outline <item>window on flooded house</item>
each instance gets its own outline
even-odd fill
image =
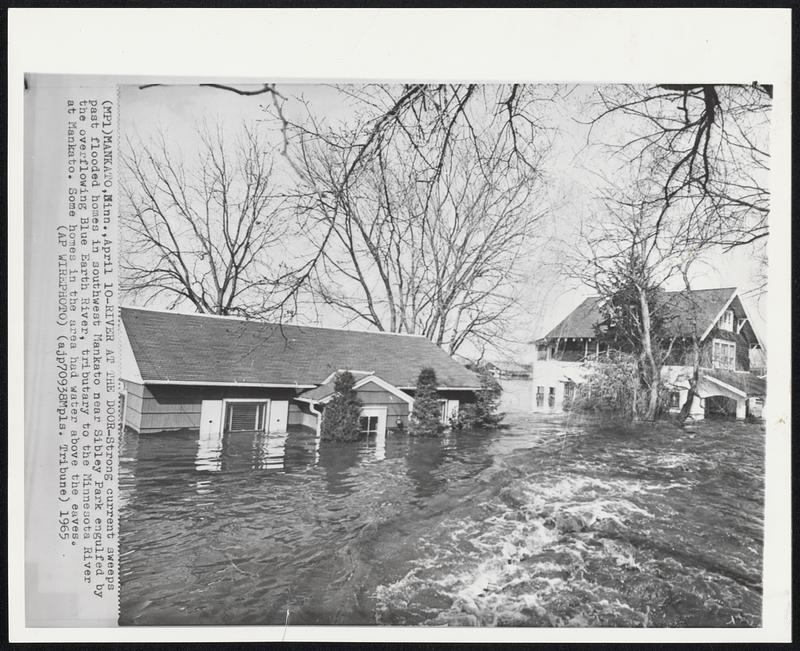
[[[719,323],[719,328],[723,330],[729,331],[733,331],[733,325],[734,315],[732,310],[726,310],[721,317]]]
[[[570,401],[572,400],[574,396],[575,384],[571,381],[565,383],[564,392],[564,396],[565,400]]]
[[[736,344],[729,341],[716,339],[713,340],[712,357],[712,367],[722,369],[735,370]]]
[[[536,393],[536,407],[543,407],[544,403],[544,386],[537,386]]]
[[[439,406],[440,414],[440,422],[444,425],[448,425],[448,416],[449,418],[448,409],[448,400],[444,399],[437,400]]]
[[[548,402],[548,406],[552,409],[555,405],[555,387],[549,387]]]
[[[359,419],[359,427],[361,435],[365,435],[368,436],[377,434],[379,417],[377,416],[361,416]]]
[[[264,429],[267,402],[231,402],[227,404],[226,421],[227,431],[231,432],[242,431],[260,431]]]
[[[677,391],[671,391],[669,395],[669,408],[673,409],[680,407],[680,393]]]

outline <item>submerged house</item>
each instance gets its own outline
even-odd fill
[[[476,375],[449,357],[445,351],[422,336],[275,324],[241,318],[181,313],[124,307],[121,311],[123,423],[140,434],[182,429],[197,429],[206,434],[242,431],[284,432],[293,425],[318,430],[325,405],[333,396],[333,381],[338,371],[349,370],[356,377],[355,389],[363,403],[361,426],[363,433],[384,435],[387,430],[405,427],[413,407],[415,385],[421,368],[428,367],[435,369],[444,425],[457,416],[462,402],[473,402],[481,383]]]
[[[678,412],[688,397],[689,382],[693,369],[693,340],[696,334],[700,342],[700,378],[690,416],[696,419],[717,415],[727,415],[742,419],[749,415],[760,417],[766,394],[764,346],[754,330],[736,287],[686,291],[663,292],[665,327],[672,344],[663,372],[664,383],[670,390],[669,411]],[[533,378],[533,411],[560,411],[574,394],[576,386],[583,380],[592,360],[605,353],[607,349],[598,336],[604,326],[598,296],[586,299],[546,335],[534,342]]]

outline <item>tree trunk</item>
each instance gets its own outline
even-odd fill
[[[696,391],[699,381],[700,354],[699,349],[699,345],[697,337],[693,337],[693,370],[689,382],[689,388],[686,401],[682,406],[678,417],[678,421],[682,426],[690,414],[694,399],[697,395]]]
[[[651,421],[655,420],[658,406],[658,400],[660,384],[661,380],[660,375],[660,369],[656,363],[652,347],[650,314],[646,291],[644,288],[639,288],[639,294],[642,323],[642,342],[644,354],[650,382],[649,389],[649,397],[646,409],[642,416],[642,420]]]

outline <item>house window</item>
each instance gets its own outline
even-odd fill
[[[378,416],[361,416],[359,419],[359,428],[362,435],[368,436],[377,434],[379,418]]]
[[[548,357],[548,348],[542,344],[537,347],[537,361],[547,361]]]
[[[264,429],[264,424],[267,402],[229,402],[227,405],[226,422],[228,432],[245,431],[259,431]]]
[[[679,408],[680,404],[680,393],[677,391],[671,391],[669,395],[669,407],[672,409]]]
[[[719,323],[719,328],[723,330],[729,331],[733,331],[733,319],[734,315],[732,310],[726,310],[721,317]]]
[[[537,386],[536,393],[536,407],[543,407],[544,403],[544,386]]]
[[[733,342],[715,339],[713,340],[712,359],[712,367],[722,369],[735,370],[736,344]]]
[[[564,396],[565,400],[570,401],[573,399],[574,395],[575,384],[570,381],[565,383],[564,392]]]
[[[548,402],[548,407],[553,408],[555,405],[555,387],[549,387]]]
[[[447,406],[448,408],[448,401],[445,399],[438,399],[438,403],[440,411],[440,422],[444,425],[448,425],[448,418],[449,416]]]

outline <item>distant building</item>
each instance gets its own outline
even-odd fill
[[[481,383],[477,375],[452,359],[445,351],[422,336],[276,324],[236,318],[129,308],[121,308],[123,423],[141,434],[193,428],[203,434],[248,431],[286,432],[290,426],[304,426],[317,431],[327,403],[334,396],[333,384],[337,371],[348,370],[355,376],[355,390],[362,401],[361,426],[363,434],[385,435],[387,430],[406,426],[414,403],[414,394],[418,375],[425,366],[436,371],[443,424],[458,415],[460,404],[473,401]]]
[[[701,351],[700,379],[690,416],[696,419],[723,413],[741,419],[749,415],[760,417],[766,394],[765,368],[766,364],[764,350],[735,288],[718,288],[702,290],[665,292],[668,334],[674,338],[669,357],[663,369],[663,381],[671,391],[669,409],[677,413],[688,397],[689,381],[693,367],[692,332],[700,334]],[[591,297],[586,299],[549,333],[534,342],[533,378],[533,410],[543,412],[563,409],[565,398],[569,401],[588,371],[591,360],[607,351],[598,338],[598,328],[602,327],[601,298]]]
[[[532,376],[532,369],[530,364],[524,364],[509,360],[501,360],[486,363],[486,367],[493,376],[498,379],[530,379]]]

